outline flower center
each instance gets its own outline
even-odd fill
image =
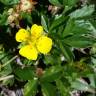
[[[31,34],[27,41],[30,46],[36,46],[36,43],[37,39],[33,36]]]

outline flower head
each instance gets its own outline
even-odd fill
[[[27,45],[23,47],[19,50],[19,54],[23,56],[24,57],[25,57],[30,60],[36,60],[38,55],[38,52],[34,46]]]
[[[31,27],[31,31],[32,37],[37,38],[39,38],[43,33],[43,27],[41,26],[39,26],[35,24]]]
[[[47,54],[51,49],[52,47],[52,39],[46,36],[41,36],[38,40],[37,44],[37,48],[39,51],[40,52],[43,54]]]
[[[17,42],[21,42],[26,41],[29,36],[29,32],[28,34],[27,30],[23,29],[21,29],[17,32],[16,36],[16,40]]]
[[[52,47],[52,39],[46,36],[45,35],[43,31],[43,27],[41,26],[39,26],[35,24],[31,27],[30,34],[27,30],[23,29],[20,29],[16,34],[16,41],[18,42],[22,42],[20,43],[25,42],[27,43],[23,46],[21,48],[19,51],[19,54],[24,57],[25,57],[30,60],[36,60],[38,56],[39,53],[45,54],[49,53]]]

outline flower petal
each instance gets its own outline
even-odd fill
[[[52,39],[46,36],[43,36],[39,38],[37,44],[36,43],[38,51],[44,54],[46,54],[51,50],[52,46]]]
[[[39,26],[35,24],[31,27],[31,31],[32,37],[33,37],[37,38],[41,36],[43,32],[43,27],[41,26]]]
[[[16,37],[15,37],[17,42],[21,42],[26,41],[29,36],[28,30],[27,32],[26,30],[22,28],[23,29],[21,29],[16,33]]]
[[[38,56],[38,52],[35,47],[29,46],[31,45],[27,45],[23,47],[19,50],[19,54],[24,57],[25,57],[30,60],[36,60]]]

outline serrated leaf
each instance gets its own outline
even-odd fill
[[[90,32],[91,34],[90,30],[90,26],[91,27],[89,23],[86,21],[82,20],[78,20],[70,19],[67,23],[67,24],[63,32],[63,37],[71,36],[74,35],[78,35],[76,36],[80,35],[79,36],[83,34],[86,34]]]
[[[24,96],[35,96],[36,95],[37,87],[37,79],[34,79],[29,81],[25,84],[24,89]]]
[[[96,74],[95,73],[93,74],[89,74],[88,77],[90,81],[90,86],[92,86],[95,90],[96,86]]]
[[[63,1],[63,5],[68,6],[73,6],[80,0],[61,0]]]
[[[55,55],[57,54],[54,55],[50,54],[52,55],[48,55],[44,57],[44,61],[47,66],[48,64],[51,65],[49,64],[53,65],[57,65],[58,63],[58,66],[61,62],[61,60],[60,56]],[[54,60],[55,57],[56,60]]]
[[[19,3],[19,0],[0,0],[0,2],[6,5],[13,5]]]
[[[95,41],[96,40],[90,40],[92,39],[81,36],[73,36],[71,37],[70,37],[64,40],[64,44],[65,43],[73,47],[82,48],[84,48],[92,46]]]
[[[42,90],[43,96],[56,96],[56,87],[49,83],[42,83],[41,86],[42,86]]]
[[[70,16],[69,14],[70,18],[76,18],[74,19],[86,17],[91,15],[94,11],[94,5],[88,5],[90,6],[85,5],[87,6],[82,7],[84,8],[78,9],[70,14]]]
[[[71,87],[77,89],[77,90],[81,90],[86,92],[87,91],[88,92],[95,93],[95,89],[91,86],[85,81],[82,79],[77,79],[76,81],[71,83]]]
[[[62,67],[58,66],[53,66],[55,67],[52,67],[46,70],[44,74],[40,79],[42,81],[51,82],[59,78],[62,74],[61,75],[62,71]]]
[[[18,45],[18,49],[19,49],[26,45],[26,42],[22,42]]]
[[[60,4],[59,0],[49,0],[50,3],[56,6],[61,6],[61,2]]]
[[[13,62],[11,62],[2,68],[2,67],[5,63],[9,61],[11,56],[6,52],[2,52],[4,51],[0,52],[0,61],[2,64],[3,65],[0,64],[1,67],[0,72],[0,78],[2,76],[6,76],[12,72],[12,69],[10,64]]]
[[[48,32],[48,27],[45,19],[43,15],[41,17],[41,23],[45,31]]]
[[[56,79],[56,85],[58,89],[59,90],[61,95],[59,96],[69,96],[69,92],[67,91],[69,91],[66,85],[65,87],[63,83],[59,78],[57,81]],[[65,82],[66,82],[66,81],[65,80]]]
[[[62,53],[68,62],[72,62],[74,58],[74,56],[72,52],[68,46],[63,44],[60,40],[59,44],[60,44],[59,48],[60,47]]]
[[[20,68],[16,68],[14,72],[17,77],[22,80],[30,80],[34,78],[34,74],[33,69],[32,67],[26,67],[22,69]]]
[[[77,47],[82,48],[92,46],[92,45],[95,41],[96,40],[94,35],[95,35],[93,27],[92,29],[92,24],[91,26],[90,22],[82,20],[78,20],[70,19],[67,24],[64,31],[63,32],[63,37],[62,42],[73,47]]]
[[[66,18],[62,13],[62,15],[55,19],[53,21],[49,29],[50,33],[53,29],[58,28],[58,26],[62,25],[66,20],[67,19],[68,19],[67,15]]]
[[[72,82],[72,86],[71,84],[72,88],[75,88],[79,90],[83,90],[83,91],[87,89],[88,87],[88,83],[84,81],[81,79],[82,80],[79,79],[77,80],[75,81],[77,82]]]
[[[21,12],[20,15],[23,19],[26,19],[28,23],[32,24],[32,18],[30,13],[25,12]]]
[[[9,24],[7,22],[7,20],[8,14],[7,16],[6,12],[2,13],[4,14],[0,14],[0,24],[1,26]]]

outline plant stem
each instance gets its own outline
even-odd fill
[[[14,77],[14,75],[10,75],[5,77],[0,77],[0,81],[12,78]]]
[[[1,66],[1,68],[4,67],[17,58],[18,56],[17,55],[15,56],[8,61],[4,64]]]

